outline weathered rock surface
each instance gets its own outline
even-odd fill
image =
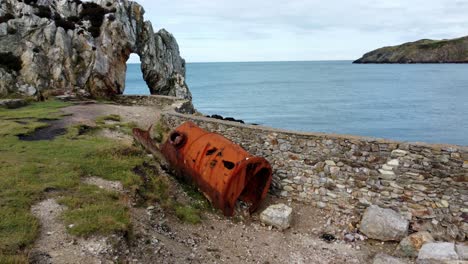
[[[440,242],[436,243],[428,243],[424,244],[419,252],[417,261],[415,262],[418,264],[424,264],[457,263],[459,262],[454,262],[459,259],[457,254],[455,250],[455,246],[454,243]]]
[[[360,227],[360,231],[370,238],[371,238],[383,241],[399,241],[406,236],[409,224],[409,222],[403,218],[400,214],[390,209],[381,208],[377,206],[371,205],[365,211],[361,221]]]
[[[434,242],[434,240],[432,236],[429,232],[425,231],[421,231],[404,238],[400,243],[397,250],[398,250],[401,255],[409,257],[417,257],[420,249],[426,243]]]
[[[433,40],[425,39],[400,45],[380,48],[365,54],[353,63],[468,63],[468,36],[449,40]]]
[[[260,214],[260,220],[264,223],[268,225],[270,225],[282,230],[289,228],[291,223],[292,215],[292,208],[284,204],[276,204],[270,206],[266,209]]]
[[[190,99],[191,95],[185,82],[185,61],[180,57],[177,43],[174,37],[164,29],[154,32],[150,21],[144,21],[144,9],[136,2],[125,0],[95,0],[87,2],[62,0],[37,0],[33,1],[3,0],[0,5],[0,71],[0,97],[12,93],[24,93],[32,96],[37,92],[44,94],[48,92],[56,94],[84,89],[96,97],[110,97],[116,94],[122,94],[125,88],[126,62],[132,52],[140,56],[143,76],[152,94],[167,95]]]
[[[458,244],[454,247],[456,247],[456,251],[460,259],[460,260],[467,261],[468,261],[468,244]]]
[[[382,253],[378,253],[374,258],[372,263],[375,264],[405,264],[408,263],[398,258],[394,257]]]

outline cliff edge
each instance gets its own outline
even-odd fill
[[[447,40],[433,40],[425,39],[400,45],[380,48],[365,54],[359,59],[352,63],[468,63],[468,36],[465,37]]]
[[[152,94],[168,95],[191,100],[191,94],[185,82],[185,61],[180,57],[178,44],[172,34],[163,29],[155,33],[151,23],[144,20],[144,8],[135,2],[126,0],[96,0],[90,1],[70,0],[3,0],[0,4],[0,97],[16,94],[34,95],[48,93],[60,94],[65,92],[84,93],[96,97],[108,98],[124,92],[125,87],[126,63],[131,53],[140,55],[143,76]]]

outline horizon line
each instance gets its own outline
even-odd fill
[[[263,60],[255,61],[207,61],[194,61],[186,62],[187,64],[192,63],[253,63],[272,62],[318,62],[337,61],[335,62],[342,61],[355,61],[352,59],[333,59],[329,60],[269,60],[261,61]],[[127,64],[141,64],[141,62],[127,62]]]

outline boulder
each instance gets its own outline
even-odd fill
[[[276,204],[270,206],[266,209],[260,214],[260,220],[267,225],[270,225],[282,230],[289,228],[291,223],[292,215],[292,208],[284,204]]]
[[[360,224],[360,231],[368,237],[374,239],[385,241],[399,241],[404,238],[407,234],[409,222],[396,212],[390,209],[385,209],[374,205],[370,205],[365,211]]]
[[[0,14],[9,19],[0,23],[0,96],[21,93],[31,96],[37,93],[48,94],[50,90],[62,91],[61,94],[86,90],[91,96],[109,98],[124,92],[127,62],[131,53],[135,53],[140,56],[142,72],[151,94],[168,95],[190,100],[191,95],[185,81],[185,61],[180,56],[178,44],[173,35],[163,29],[155,32],[150,22],[144,20],[144,8],[134,1],[108,0],[76,1],[53,0],[39,1],[4,0],[0,1]]]
[[[398,258],[394,257],[382,253],[378,253],[374,258],[372,263],[375,264],[406,264],[407,262]]]
[[[434,264],[455,263],[459,258],[457,252],[455,251],[455,247],[454,243],[442,242],[438,242],[436,243],[428,243],[424,244],[419,252],[418,257],[416,263],[419,264]]]
[[[421,231],[404,238],[400,243],[397,249],[397,250],[402,256],[411,257],[417,257],[420,249],[426,243],[434,242],[434,239],[430,233],[426,231]]]
[[[13,109],[25,106],[27,105],[27,102],[25,100],[21,99],[1,99],[0,102],[0,108],[6,108]]]

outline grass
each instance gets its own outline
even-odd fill
[[[171,182],[166,178],[158,175],[156,161],[146,155],[142,149],[100,136],[95,132],[102,128],[117,129],[123,133],[129,133],[134,124],[121,122],[120,116],[106,116],[98,118],[96,128],[77,126],[70,127],[67,134],[50,141],[34,141],[30,142],[20,141],[16,135],[31,133],[37,128],[48,125],[40,121],[63,118],[60,108],[70,105],[59,101],[49,101],[30,105],[19,109],[0,109],[0,263],[24,263],[28,250],[39,234],[39,222],[32,214],[30,209],[32,205],[48,197],[54,197],[68,209],[61,216],[70,234],[85,237],[89,235],[131,232],[131,223],[126,201],[130,198],[124,195],[106,191],[83,183],[81,179],[88,176],[100,177],[108,180],[121,181],[125,188],[131,191],[131,195],[139,197],[142,205],[157,202],[182,220],[191,223],[199,223],[202,208],[195,198],[195,203],[185,203],[177,202],[171,191]]]

